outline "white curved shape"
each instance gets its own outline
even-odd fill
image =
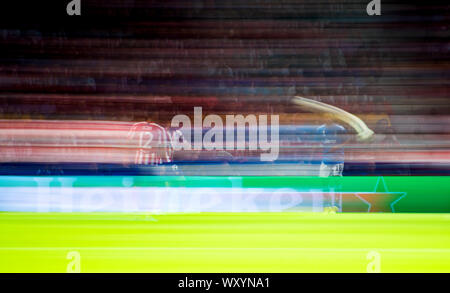
[[[369,140],[373,137],[374,133],[360,118],[344,110],[334,106],[313,100],[297,96],[292,99],[292,101],[294,104],[310,111],[322,113],[330,115],[333,118],[341,121],[347,124],[353,128],[357,133],[357,137],[358,141],[365,141]]]

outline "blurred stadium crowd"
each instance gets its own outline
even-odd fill
[[[81,17],[58,16],[47,23],[32,17],[15,22],[2,21],[0,28],[0,174],[100,174],[112,168],[138,170],[134,160],[138,145],[125,138],[135,122],[157,123],[169,131],[171,118],[180,113],[192,115],[194,107],[202,107],[204,115],[277,114],[280,118],[280,157],[263,169],[256,165],[241,166],[254,162],[254,155],[248,151],[223,152],[195,151],[174,154],[174,163],[186,167],[183,174],[206,175],[225,163],[227,167],[216,174],[227,175],[318,175],[315,165],[346,162],[338,175],[447,175],[450,171],[450,100],[448,94],[449,61],[448,46],[448,6],[442,3],[402,4],[383,0],[382,16],[367,16],[366,1],[261,1],[155,1],[83,1]],[[338,107],[361,118],[376,133],[370,142],[358,142],[350,129],[338,130],[334,125],[343,126],[319,113],[311,113],[292,106],[293,96],[300,96]],[[143,174],[155,174],[148,168]]]

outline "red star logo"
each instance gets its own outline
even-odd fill
[[[388,191],[386,184],[383,177],[378,178],[378,179],[373,192],[357,192],[352,194],[361,200],[368,205],[367,212],[395,212],[395,204],[399,201],[405,196],[406,196],[406,192],[392,192]]]

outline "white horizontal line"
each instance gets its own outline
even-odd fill
[[[377,251],[400,252],[413,252],[417,251],[422,252],[450,252],[450,248],[302,248],[288,247],[284,248],[282,247],[277,248],[271,247],[266,248],[262,247],[255,248],[247,247],[239,247],[235,248],[231,247],[1,247],[0,250],[65,250],[69,251],[74,250],[294,250],[317,251]]]

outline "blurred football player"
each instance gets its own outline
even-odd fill
[[[163,127],[155,123],[143,122],[135,123],[128,133],[128,138],[131,140],[137,140],[138,147],[136,151],[134,163],[140,165],[157,165],[165,163],[171,163],[173,160],[173,156],[172,135]]]

